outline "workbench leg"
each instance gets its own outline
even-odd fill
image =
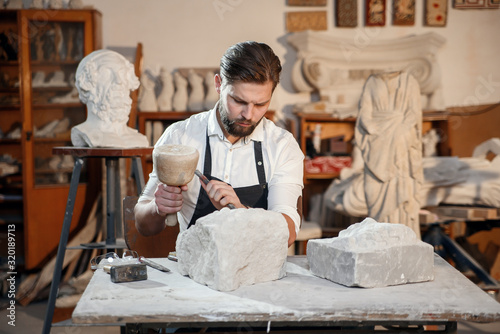
[[[62,272],[63,263],[73,214],[73,210],[81,171],[84,162],[81,158],[76,158],[73,170],[69,191],[64,219],[57,254],[53,278],[51,285],[47,308],[43,327],[42,334],[46,334],[50,333],[57,295]]]
[[[445,326],[445,333],[453,334],[457,334],[458,332],[458,326],[456,321],[454,322],[448,322]]]
[[[106,160],[106,206],[107,206],[106,210],[107,214],[106,223],[106,245],[112,245],[108,248],[112,249],[114,244],[116,243],[115,233],[116,213],[116,179],[117,181],[116,175],[118,171],[118,158],[111,157],[107,157]]]

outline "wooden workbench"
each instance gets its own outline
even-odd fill
[[[484,322],[500,321],[500,304],[437,255],[435,259],[435,279],[429,282],[370,289],[360,288],[349,288],[315,276],[310,273],[306,256],[288,257],[287,276],[280,280],[243,287],[231,292],[220,292],[199,284],[187,277],[180,275],[177,270],[177,263],[164,259],[154,259],[171,269],[172,273],[164,273],[148,267],[148,280],[123,283],[111,283],[109,275],[101,270],[97,270],[73,313],[72,320],[73,324],[112,324],[121,325],[142,324],[146,326],[161,324],[171,327],[208,327],[212,326],[259,327],[307,326],[410,325],[441,325],[449,332],[455,332],[457,320]]]

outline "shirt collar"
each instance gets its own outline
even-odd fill
[[[214,135],[218,136],[220,140],[225,140],[224,135],[222,130],[217,120],[217,115],[219,102],[217,102],[214,108],[209,111],[210,114],[208,120],[208,126],[207,130],[208,132],[208,136],[214,136]],[[242,141],[243,144],[246,144],[252,140],[257,141],[263,141],[264,135],[264,120],[262,120],[254,130],[251,135],[243,138]]]

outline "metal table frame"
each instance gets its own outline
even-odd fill
[[[125,243],[117,243],[115,232],[115,228],[121,221],[121,209],[120,211],[121,198],[119,164],[119,158],[132,158],[132,170],[136,183],[138,195],[140,194],[144,186],[144,177],[142,167],[141,157],[152,153],[152,147],[142,148],[100,148],[78,147],[54,147],[52,153],[55,155],[72,155],[75,159],[67,201],[65,214],[59,243],[58,247],[53,279],[51,285],[46,313],[42,333],[46,334],[50,333],[55,307],[55,303],[60,282],[65,253],[67,246],[75,201],[82,168],[84,164],[83,158],[104,158],[106,165],[106,189],[107,193],[106,218],[106,238],[105,242],[94,245],[84,245],[77,247],[80,249],[115,249],[126,248]]]

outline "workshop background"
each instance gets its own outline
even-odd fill
[[[297,121],[292,110],[296,103],[311,102],[311,93],[297,92],[293,86],[291,78],[292,68],[298,55],[296,50],[286,39],[291,33],[287,27],[287,14],[295,12],[324,12],[326,19],[324,31],[333,36],[351,40],[355,49],[361,50],[366,46],[379,41],[433,32],[447,40],[437,53],[437,61],[440,67],[443,99],[446,108],[491,105],[498,104],[500,100],[500,65],[498,58],[500,51],[500,9],[456,9],[453,0],[444,1],[447,7],[445,23],[441,26],[426,26],[424,1],[416,0],[415,21],[412,26],[392,25],[392,1],[387,1],[385,25],[381,26],[365,26],[365,1],[358,1],[357,14],[357,27],[337,27],[335,17],[335,0],[326,0],[324,6],[291,6],[287,0],[149,0],[83,0],[83,4],[99,11],[102,15],[102,47],[120,51],[134,62],[138,43],[142,45],[142,69],[156,75],[164,68],[169,71],[188,68],[216,68],[223,53],[230,45],[245,40],[255,40],[269,44],[284,63],[281,81],[274,95],[271,107],[276,112],[275,119],[284,123],[288,120]],[[47,292],[45,288],[31,303],[18,309],[18,327],[6,333],[23,333],[39,327],[43,321]],[[480,324],[461,322],[458,333],[496,333],[500,331],[500,324]],[[39,267],[29,271],[30,275],[37,274],[49,260],[45,260]],[[102,333],[118,333],[117,328],[102,328]],[[5,319],[6,310],[3,306],[0,312],[0,318]],[[52,333],[66,333],[67,329],[54,329]],[[81,329],[80,333],[90,331],[96,333],[96,329]],[[291,130],[299,131],[295,123]],[[468,133],[463,133],[463,137],[467,139]],[[497,106],[496,115],[500,112]]]

